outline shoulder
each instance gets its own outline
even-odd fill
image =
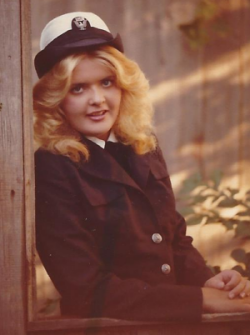
[[[156,148],[145,155],[149,165],[151,171],[155,177],[156,179],[169,178],[169,173],[167,167],[161,148],[160,148],[158,140],[157,139],[157,144]]]
[[[61,155],[52,153],[46,150],[40,149],[35,152],[35,169],[39,169],[37,170],[43,169],[47,169],[53,167],[57,168],[56,167],[61,165],[65,165],[69,159],[68,157]]]
[[[156,145],[155,149],[150,151],[147,155],[148,156],[150,160],[155,161],[155,160],[159,162],[165,166],[166,169],[166,164],[163,153],[162,151],[157,137],[155,136],[156,141]]]
[[[61,176],[70,171],[77,169],[77,164],[73,162],[70,158],[62,155],[52,153],[46,150],[40,149],[35,152],[35,171],[36,177],[43,176],[57,176],[57,177]]]

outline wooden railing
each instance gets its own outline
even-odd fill
[[[0,259],[0,335],[54,335],[58,334],[69,335],[97,334],[106,335],[110,334],[123,335],[230,335],[245,335],[250,334],[250,314],[222,314],[204,315],[201,323],[147,323],[105,319],[86,320],[82,319],[62,319],[36,320],[33,316],[33,310],[30,306],[32,301],[34,285],[31,281],[34,262],[33,218],[34,214],[32,144],[32,113],[30,68],[31,64],[30,37],[30,0],[0,0],[0,7],[1,18],[0,23],[1,46],[0,51],[0,134],[1,138],[0,145],[0,234],[1,238]],[[249,180],[249,170],[245,164],[249,164],[249,150],[246,139],[241,133],[238,140],[245,145],[246,150],[240,147],[240,166],[239,170],[245,173],[241,179],[245,181]],[[237,99],[232,95],[233,104],[224,108],[227,115],[230,106],[231,115],[235,115],[234,105],[239,105],[241,112],[237,120],[243,119],[243,106],[249,106],[249,94],[239,93],[235,90]],[[175,119],[180,119],[184,125],[184,115],[176,114],[176,105],[186,106],[186,95],[183,101],[164,107],[163,112],[171,111]],[[247,47],[243,53],[243,48],[238,51],[239,58],[248,60],[249,48]],[[247,42],[248,16],[244,15],[244,34],[238,35],[245,37]],[[202,104],[208,108],[209,101],[214,105],[217,100],[208,98],[205,92],[206,102]],[[194,137],[197,144],[197,152],[201,151],[202,146],[199,141],[204,137]],[[241,77],[245,78],[247,71],[247,63],[238,67],[243,70]],[[187,91],[188,96],[199,96],[199,86],[196,91]],[[203,155],[207,160],[200,165],[209,165],[213,157]],[[110,7],[107,13],[121,22],[120,16],[110,14]],[[231,6],[246,1],[228,1]],[[208,84],[204,85],[205,71],[202,71],[202,85],[206,88]],[[249,109],[244,109],[244,116],[248,121]],[[150,47],[153,51],[159,53],[158,45]],[[48,1],[34,1],[32,3],[43,4]],[[51,1],[61,9],[59,1]],[[169,51],[166,55],[166,64],[170,58]],[[79,1],[79,3],[88,3],[92,5],[92,1]],[[213,120],[213,115],[207,112],[207,117]],[[230,156],[223,146],[224,155]],[[222,91],[215,86],[216,90],[222,95]],[[193,155],[187,154],[188,157],[196,156],[196,150]],[[225,97],[231,96],[231,90]],[[150,62],[155,57],[150,55]],[[190,118],[190,114],[185,113],[186,117]],[[176,140],[168,142],[180,143]],[[131,39],[131,33],[126,36]],[[173,81],[174,89],[177,83]],[[224,76],[227,84],[228,77]],[[189,80],[194,81],[192,75]],[[185,81],[181,86],[185,88]],[[243,130],[243,124],[239,125]],[[194,102],[191,107],[195,106]]]
[[[242,313],[226,314],[204,314],[202,318],[202,322],[198,323],[177,322],[173,323],[168,322],[164,323],[140,322],[135,322],[111,319],[55,319],[35,321],[30,323],[28,331],[28,335],[54,335],[58,334],[71,335],[85,335],[90,334],[107,335],[111,334],[122,335],[199,335],[245,335],[250,334],[250,313]]]

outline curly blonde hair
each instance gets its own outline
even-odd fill
[[[131,145],[137,154],[144,154],[156,148],[156,142],[152,124],[153,110],[148,93],[149,87],[148,82],[138,65],[123,54],[114,48],[109,46],[103,46],[97,50],[71,55],[58,62],[52,69],[40,79],[34,87],[33,93],[34,103],[34,123],[35,145],[36,149],[41,148],[57,154],[68,156],[74,161],[79,161],[82,155],[87,160],[89,156],[88,148],[81,141],[82,135],[70,126],[65,117],[60,105],[70,89],[72,72],[81,61],[86,58],[94,59],[107,66],[113,71],[116,77],[116,82],[122,91],[122,96],[119,114],[117,119],[113,127],[113,130],[118,140],[126,145]]]

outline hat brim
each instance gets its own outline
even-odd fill
[[[99,47],[99,46],[108,45],[112,46],[121,52],[124,52],[122,41],[119,33],[114,39],[111,33],[109,38],[102,38],[104,36],[81,39],[72,41],[68,41],[61,46],[59,42],[57,45],[49,44],[45,49],[40,51],[36,56],[34,61],[35,65],[35,68],[39,78],[41,78],[45,74],[52,69],[55,64],[66,57],[72,54],[81,52],[95,49]]]

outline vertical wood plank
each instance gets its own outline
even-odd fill
[[[21,0],[4,1],[0,0],[0,12],[1,16],[0,25],[0,38],[1,42],[0,59],[0,101],[1,105],[0,118],[0,229],[0,285],[1,289],[0,302],[0,334],[7,335],[25,335],[26,314],[25,252],[24,217],[24,177],[23,154],[23,111],[22,98],[26,97],[22,93],[22,67],[21,60],[22,56],[21,43],[21,34],[22,30],[21,17],[24,13],[24,9],[27,5],[27,1],[23,1],[21,14]]]
[[[25,228],[26,262],[27,268],[26,279],[26,283],[28,302],[27,306],[28,308],[28,321],[30,322],[36,318],[36,289],[35,266],[35,215],[34,172],[34,160],[33,137],[33,120],[32,97],[32,88],[31,69],[32,65],[31,36],[31,23],[30,0],[23,0],[21,3],[21,29],[22,33],[21,37],[22,53],[22,99],[23,121],[23,133],[24,173],[24,210]]]

